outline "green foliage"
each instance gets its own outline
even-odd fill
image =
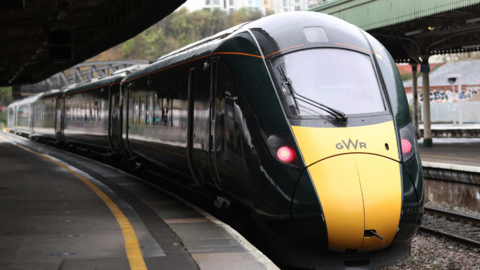
[[[92,61],[120,60],[127,59],[154,59],[187,45],[212,35],[236,25],[261,18],[262,14],[260,11],[247,8],[243,8],[228,15],[223,11],[219,9],[210,10],[206,9],[190,13],[184,8],[171,14],[161,21],[154,25],[135,37],[111,49],[92,59]]]
[[[123,43],[122,48],[122,52],[124,56],[126,56],[130,55],[135,48],[135,43],[134,39],[131,39]]]
[[[7,108],[9,104],[13,101],[12,91],[12,87],[0,87],[0,107],[2,107],[2,110],[0,114],[0,121],[2,121],[3,122],[5,127],[7,126],[7,120],[8,112]]]

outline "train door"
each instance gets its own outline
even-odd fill
[[[210,154],[211,144],[210,120],[212,97],[212,86],[215,82],[211,74],[215,74],[215,64],[213,64],[214,68],[210,68],[209,62],[205,62],[202,69],[190,70],[189,77],[189,112],[193,110],[193,121],[187,121],[194,126],[190,127],[193,133],[188,133],[190,141],[192,158],[190,159],[198,181],[204,184],[209,184],[220,189],[222,189],[217,180],[218,178],[212,169]]]
[[[115,152],[121,152],[121,131],[122,133],[121,126],[121,114],[120,91],[120,87],[115,86],[110,86],[109,97],[109,126],[108,124],[109,129],[108,133],[110,142],[111,149]]]
[[[133,123],[133,102],[132,89],[133,87],[131,82],[123,90],[123,86],[120,90],[120,102],[123,102],[123,106],[122,133],[123,144],[125,147],[126,152],[129,158],[133,157],[132,152],[130,148],[129,141],[129,134],[130,124]]]
[[[201,167],[195,166],[197,162],[194,161],[194,140],[196,136],[195,127],[194,122],[195,124],[195,107],[196,99],[195,86],[196,81],[195,78],[196,73],[195,68],[190,68],[188,75],[188,101],[187,124],[187,159],[189,168],[193,179],[197,185],[201,185],[204,181],[200,182],[202,179]],[[197,169],[200,170],[197,173]]]
[[[29,130],[29,134],[33,135],[34,129],[33,131],[34,125],[34,116],[35,118],[34,111],[34,103],[31,103],[29,106],[28,125]]]
[[[63,137],[62,130],[63,123],[62,118],[62,110],[63,106],[62,97],[58,97],[56,100],[55,120],[55,133],[58,141],[62,140]]]
[[[211,83],[210,86],[209,119],[209,151],[208,155],[209,159],[209,165],[212,177],[218,189],[222,190],[222,183],[218,173],[217,159],[218,153],[222,150],[223,144],[223,121],[221,120],[223,107],[221,103],[223,99],[221,91],[219,91],[218,86],[218,64],[217,60],[212,62],[210,79]]]

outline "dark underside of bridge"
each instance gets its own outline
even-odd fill
[[[474,51],[480,50],[480,5],[473,5],[464,8],[460,8],[408,21],[370,30],[367,31],[377,38],[388,50],[397,62],[408,62],[412,59],[418,59],[423,55],[425,60],[427,55],[444,54]]]
[[[39,82],[57,73],[86,60],[112,47],[133,37],[152,25],[161,20],[183,4],[186,0],[171,0],[167,1],[153,0],[1,0],[0,8],[0,85],[29,84]]]

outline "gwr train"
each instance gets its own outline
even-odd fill
[[[78,145],[121,158],[125,162],[146,162],[173,181],[198,190],[222,201],[241,206],[250,211],[266,252],[277,264],[316,269],[340,269],[350,267],[374,268],[393,264],[409,257],[412,240],[422,220],[424,196],[421,162],[404,89],[394,61],[382,45],[372,36],[355,26],[331,16],[310,12],[293,12],[274,15],[232,28],[168,54],[144,68],[136,67],[61,91],[47,93],[9,105],[9,131],[68,145]]]

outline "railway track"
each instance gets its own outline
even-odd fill
[[[430,214],[424,217],[424,225],[420,226],[420,231],[431,234],[470,246],[477,248],[480,248],[480,218],[459,214],[448,211],[425,207],[425,213]]]

